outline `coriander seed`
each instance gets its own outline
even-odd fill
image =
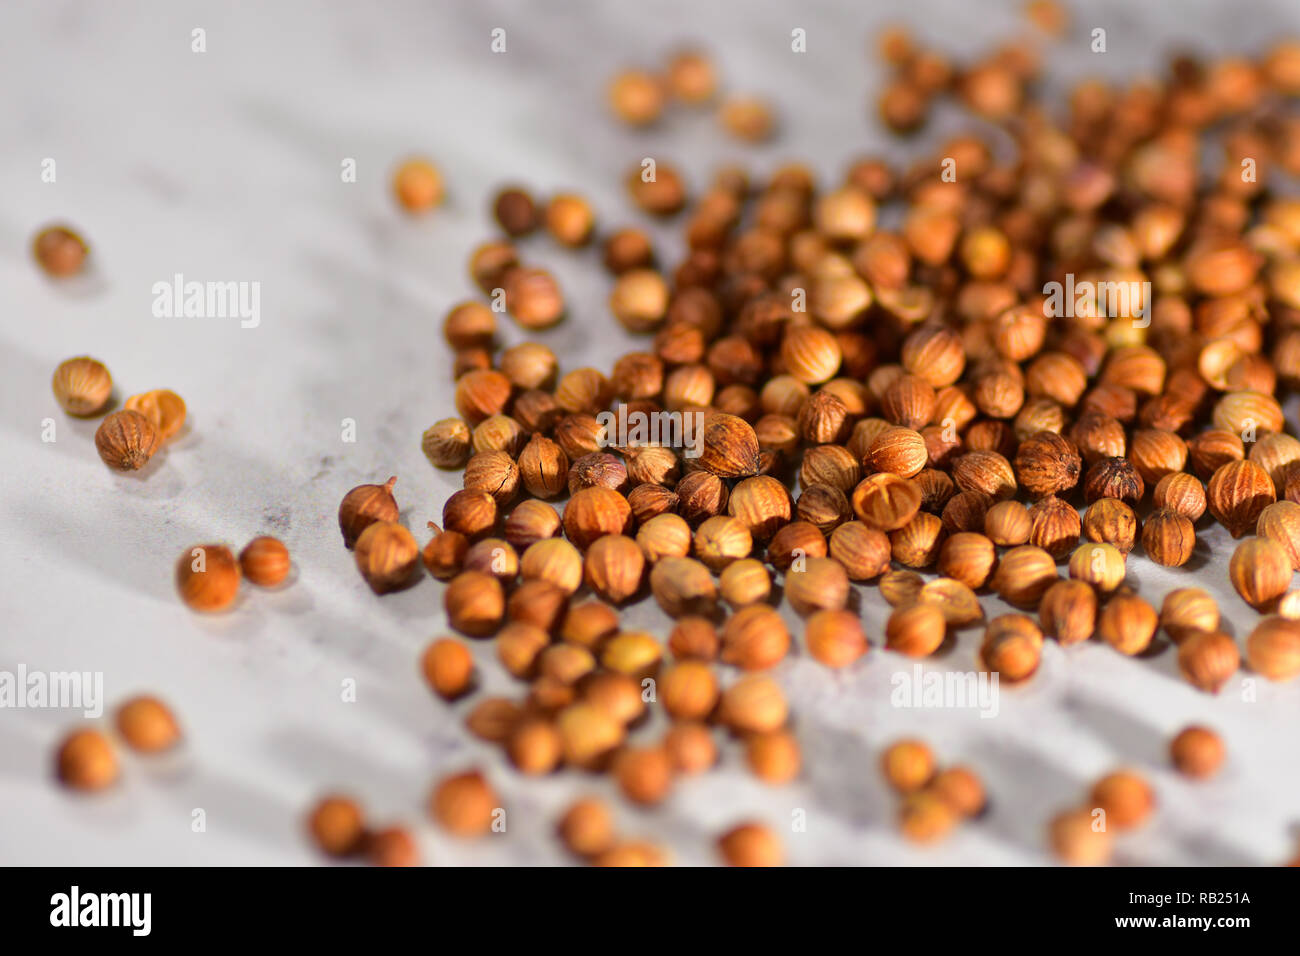
[[[474,770],[443,778],[435,787],[430,799],[430,814],[443,829],[456,836],[468,838],[481,836],[491,831],[500,805],[499,798],[481,772]]]
[[[158,698],[146,695],[132,698],[121,705],[117,711],[115,721],[118,732],[131,748],[141,753],[158,753],[174,747],[180,739],[181,733],[176,720],[170,709]]]
[[[758,823],[747,823],[732,828],[719,838],[717,844],[720,855],[728,865],[738,867],[778,867],[784,863],[784,854],[778,837],[767,827]]]
[[[111,376],[106,367],[96,359],[85,356],[66,360],[56,368],[53,378],[52,387],[56,400],[66,413],[79,417],[87,417],[97,414],[105,408],[111,396],[113,384]]]
[[[182,599],[192,610],[207,612],[217,612],[229,607],[237,597],[240,578],[239,565],[230,549],[220,544],[197,545],[183,553],[177,562],[175,575],[176,585]]]
[[[56,754],[55,763],[57,776],[65,785],[74,789],[87,791],[101,790],[109,786],[116,780],[118,773],[117,759],[113,748],[107,737],[98,731],[86,729],[73,732],[62,741]]]
[[[1239,669],[1240,655],[1234,640],[1226,635],[1218,632],[1198,632],[1189,636],[1178,645],[1178,663],[1180,671],[1186,680],[1198,689],[1211,693],[1217,693],[1231,676]]]
[[[431,643],[424,653],[421,663],[423,673],[431,688],[442,698],[449,701],[464,695],[469,689],[473,679],[474,667],[472,655],[463,643],[452,638],[441,638]]]
[[[350,797],[332,795],[323,798],[314,806],[307,819],[307,827],[318,847],[327,855],[343,858],[359,852],[365,839],[365,827],[363,814],[359,805]]]
[[[477,571],[466,571],[459,574],[450,581],[444,593],[444,606],[449,622],[454,629],[470,636],[481,637],[492,634],[500,627],[505,614],[505,594],[497,577]]]
[[[344,496],[339,509],[339,523],[346,547],[353,548],[358,538],[367,527],[376,522],[395,522],[401,517],[392,490],[397,479],[394,475],[384,485],[368,484],[356,486]],[[446,524],[446,513],[444,509],[444,524]]]
[[[121,471],[137,471],[144,467],[156,452],[160,442],[158,430],[146,416],[134,410],[122,410],[108,415],[100,425],[95,434],[95,447],[102,461],[111,468]]]
[[[1181,730],[1170,743],[1170,752],[1172,761],[1176,769],[1185,776],[1195,779],[1205,779],[1214,775],[1223,763],[1226,753],[1222,739],[1213,731],[1207,728],[1193,725]]]

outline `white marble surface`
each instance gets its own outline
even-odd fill
[[[621,172],[647,154],[674,158],[699,182],[716,161],[745,157],[760,171],[789,156],[808,157],[828,179],[861,151],[901,153],[867,118],[882,73],[866,56],[871,29],[898,17],[955,53],[1025,29],[1016,4],[943,4],[601,3],[192,4],[188,3],[9,2],[0,9],[0,183],[3,492],[0,503],[0,669],[102,670],[109,705],[136,691],[157,692],[174,705],[188,736],[183,752],[159,762],[126,757],[121,785],[104,796],[73,798],[51,781],[52,747],[81,718],[64,710],[0,710],[0,863],[317,863],[301,832],[301,812],[323,789],[353,790],[378,819],[413,824],[429,863],[562,863],[551,823],[574,792],[609,792],[608,781],[569,774],[526,781],[460,727],[467,703],[450,708],[430,696],[416,670],[417,653],[446,627],[437,582],[379,600],[367,590],[338,537],[334,510],[348,487],[395,474],[405,520],[415,530],[438,515],[457,478],[431,470],[418,449],[421,430],[450,411],[449,356],[437,330],[446,307],[473,292],[464,272],[469,247],[489,234],[487,196],[504,181],[585,191],[607,225],[637,221],[618,185]],[[793,808],[807,810],[808,832],[786,838],[793,863],[1045,863],[1044,821],[1083,798],[1090,780],[1119,765],[1137,765],[1155,784],[1162,809],[1153,824],[1120,842],[1119,861],[1135,863],[1271,863],[1291,854],[1300,807],[1300,686],[1260,685],[1249,703],[1236,682],[1212,699],[1179,680],[1172,652],[1130,661],[1103,646],[1047,647],[1041,672],[1027,688],[1002,693],[999,717],[890,707],[890,676],[911,664],[880,650],[881,600],[873,589],[862,594],[873,651],[848,673],[832,674],[798,653],[776,672],[791,696],[807,766],[799,783],[774,790],[751,780],[730,744],[720,771],[685,783],[657,810],[618,809],[623,830],[665,841],[679,863],[712,863],[711,837],[745,816],[787,829]],[[604,113],[603,82],[619,64],[653,61],[683,39],[712,47],[729,86],[774,98],[785,133],[777,144],[747,153],[724,141],[706,117],[676,113],[653,135],[616,129]],[[1148,72],[1169,45],[1251,51],[1300,25],[1294,4],[1092,3],[1082,24],[1108,26],[1111,53],[1089,56],[1079,31],[1052,59],[1066,75]],[[93,424],[63,418],[49,393],[50,372],[63,357],[89,352],[109,364],[121,395],[172,386],[190,403],[189,431],[138,478],[109,474],[93,452]],[[902,843],[875,766],[881,746],[903,733],[928,738],[944,762],[969,762],[983,773],[993,797],[990,813],[933,850]],[[233,614],[201,619],[179,604],[170,579],[181,549],[215,538],[238,546],[261,531],[281,535],[296,557],[296,582],[278,594],[247,588]],[[525,254],[558,270],[573,306],[570,321],[545,337],[570,363],[605,365],[633,343],[608,317],[594,252],[575,259],[535,240]],[[505,799],[508,833],[468,844],[441,835],[423,812],[432,779],[470,765],[483,766]],[[253,330],[227,319],[154,319],[151,286],[180,272],[193,279],[262,282],[262,324]],[[1225,587],[1226,538],[1205,532],[1197,569],[1168,574],[1134,558],[1129,574],[1152,601],[1177,583],[1201,582],[1219,594],[1230,630],[1243,639],[1255,616]],[[385,188],[391,163],[408,152],[429,152],[447,173],[451,200],[434,216],[414,222],[395,213]],[[29,236],[50,219],[74,222],[93,244],[94,274],[67,286],[47,282],[29,261]],[[1192,720],[1222,731],[1231,756],[1219,779],[1193,786],[1172,775],[1164,757],[1167,737]],[[968,630],[930,669],[969,670],[979,634]],[[487,692],[514,690],[486,642],[475,645]],[[663,617],[643,604],[628,616],[666,634]],[[489,30],[507,28],[508,54],[489,53]],[[808,54],[790,53],[789,31],[808,30]],[[357,159],[359,182],[340,182],[343,158]],[[356,444],[340,442],[341,419],[358,421]],[[190,52],[193,28],[207,30],[207,53]],[[41,183],[43,158],[57,160],[57,183]],[[357,681],[357,703],[340,702],[341,681]],[[44,418],[57,420],[57,442],[41,442]],[[206,811],[207,832],[191,832],[193,809]]]

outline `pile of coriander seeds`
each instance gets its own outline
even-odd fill
[[[448,623],[466,639],[491,639],[519,694],[474,702],[466,723],[524,773],[609,772],[632,804],[661,802],[678,776],[707,772],[729,734],[758,778],[780,784],[798,775],[801,758],[783,691],[768,671],[796,652],[832,668],[849,667],[880,638],[887,652],[924,660],[960,629],[984,632],[971,667],[996,674],[1004,686],[1034,680],[1044,642],[1103,641],[1125,656],[1151,653],[1167,639],[1187,682],[1212,695],[1243,666],[1274,682],[1300,676],[1300,592],[1290,588],[1300,561],[1300,440],[1288,434],[1281,401],[1300,383],[1300,200],[1284,196],[1286,177],[1300,175],[1300,44],[1282,43],[1258,59],[1174,60],[1161,82],[1080,83],[1063,102],[1039,101],[1040,62],[1020,45],[962,65],[891,33],[883,54],[896,74],[880,110],[888,126],[911,131],[934,99],[950,97],[972,111],[982,132],[956,137],[905,169],[873,156],[850,163],[839,182],[819,183],[808,167],[790,162],[760,181],[734,166],[705,177],[658,162],[654,178],[625,174],[636,207],[681,225],[688,253],[677,263],[660,263],[647,233],[632,227],[601,237],[593,209],[572,193],[542,201],[513,186],[492,203],[503,234],[474,250],[469,270],[487,300],[457,304],[443,323],[456,380],[455,413],[426,430],[421,444],[432,465],[465,474],[423,549],[398,522],[392,482],[353,490],[339,519],[377,593],[402,585],[419,564],[444,582]],[[538,341],[497,350],[497,301],[523,329],[544,330],[564,318],[564,294],[548,272],[525,264],[514,242],[542,229],[568,248],[600,242],[611,279],[610,318],[646,342],[605,369],[567,367]],[[601,802],[580,799],[558,825],[557,834],[578,857],[606,865],[662,862],[661,847],[616,833]],[[1229,583],[1259,615],[1227,634],[1194,557],[1211,522],[1237,538]],[[430,809],[452,833],[489,833],[494,795],[473,773],[440,783]],[[927,775],[905,797],[903,832],[934,840],[968,813]],[[474,663],[461,637],[444,636],[428,647],[421,665],[434,691],[450,701],[472,692]],[[699,423],[699,444],[636,444],[609,433],[607,412],[620,422],[666,414]],[[1103,863],[1110,844],[1088,836],[1084,809],[1062,811],[1047,837],[1064,860]],[[741,820],[717,844],[728,862],[779,863],[781,842],[767,827]],[[1125,569],[1133,552],[1180,573],[1180,586],[1163,595],[1130,588]],[[675,623],[667,634],[624,629],[619,608],[650,596]],[[849,599],[855,582],[863,600],[893,607],[883,635],[867,635]],[[662,706],[673,724],[658,740],[637,733],[647,706]],[[993,593],[1020,611],[986,620],[979,594]],[[779,594],[804,622],[793,634],[776,609]],[[997,789],[964,767],[963,793]]]

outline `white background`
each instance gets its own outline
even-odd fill
[[[442,314],[473,291],[464,268],[472,245],[492,235],[487,208],[492,190],[507,182],[586,193],[606,227],[641,221],[620,190],[621,175],[647,154],[677,161],[697,188],[718,161],[742,158],[760,172],[799,157],[831,183],[855,155],[923,148],[967,121],[947,116],[909,148],[886,141],[870,109],[883,74],[868,40],[883,23],[900,18],[952,53],[1026,32],[1017,4],[598,3],[189,4],[7,2],[0,12],[0,250],[3,480],[0,513],[0,669],[103,671],[110,706],[135,692],[156,692],[173,705],[187,733],[183,752],[156,761],[125,757],[120,785],[94,798],[69,795],[51,780],[52,749],[81,718],[70,711],[0,710],[0,863],[317,863],[301,832],[302,814],[317,794],[337,787],[359,795],[375,820],[412,824],[428,863],[562,863],[552,822],[576,792],[611,792],[608,781],[569,773],[525,780],[460,726],[468,702],[449,707],[432,697],[416,670],[419,651],[446,628],[438,582],[377,600],[360,579],[336,529],[336,505],[349,487],[395,474],[404,519],[420,539],[459,479],[430,468],[418,448],[422,429],[453,412]],[[664,841],[679,864],[714,862],[713,837],[749,816],[786,831],[794,807],[807,811],[808,832],[786,837],[793,863],[1046,863],[1045,821],[1083,799],[1092,780],[1121,764],[1138,767],[1157,788],[1160,811],[1148,828],[1119,842],[1120,863],[1273,864],[1292,855],[1300,806],[1300,686],[1261,685],[1252,703],[1234,681],[1215,699],[1180,681],[1172,650],[1134,661],[1099,645],[1047,650],[1031,685],[1002,693],[1000,716],[890,708],[890,676],[912,664],[878,648],[885,609],[873,587],[860,595],[874,650],[846,673],[834,674],[797,652],[776,673],[791,697],[806,764],[799,783],[774,789],[754,781],[730,742],[719,772],[685,782],[652,812],[618,806],[622,831]],[[1094,3],[1050,61],[1063,77],[1157,71],[1168,48],[1253,52],[1300,26],[1293,4]],[[604,83],[620,65],[653,65],[683,40],[711,48],[729,88],[769,96],[781,110],[782,136],[775,145],[748,151],[725,140],[708,116],[675,110],[653,134],[619,129],[605,112]],[[100,357],[113,371],[119,396],[170,386],[189,402],[190,426],[141,476],[110,474],[93,451],[94,424],[63,417],[48,388],[56,364],[79,353]],[[881,747],[902,734],[924,736],[945,763],[968,762],[986,778],[991,811],[933,850],[904,844],[876,767]],[[235,611],[212,619],[185,610],[171,586],[174,561],[191,544],[223,539],[237,548],[259,532],[282,536],[296,559],[295,583],[277,594],[246,587]],[[558,271],[572,307],[568,322],[543,336],[569,366],[610,363],[638,342],[619,330],[604,306],[609,284],[593,250],[576,257],[536,238],[523,254]],[[481,765],[504,797],[509,832],[468,844],[441,835],[424,812],[433,779]],[[180,272],[190,279],[261,281],[262,326],[243,331],[235,320],[153,318],[151,286]],[[1227,537],[1205,530],[1194,566],[1171,574],[1132,558],[1129,581],[1154,604],[1178,584],[1201,583],[1221,598],[1227,630],[1243,641],[1257,617],[1226,586]],[[446,173],[450,198],[434,216],[414,221],[396,213],[386,187],[393,162],[411,152],[428,152]],[[29,260],[30,236],[56,219],[77,225],[93,245],[93,274],[71,283],[48,282]],[[1219,779],[1190,785],[1167,769],[1166,740],[1192,720],[1219,728],[1231,755]],[[518,692],[484,641],[474,645],[487,693]],[[967,630],[931,669],[970,670],[979,633]],[[666,619],[644,603],[626,617],[666,637]],[[1089,54],[1085,27],[1107,26],[1110,53]],[[489,31],[507,29],[508,54],[489,53]],[[807,29],[808,53],[790,52],[791,28]],[[343,158],[357,159],[359,182],[340,182]],[[340,442],[341,419],[357,420],[357,443]],[[207,53],[190,52],[192,28],[207,30]],[[57,184],[40,182],[45,157],[57,160]],[[357,681],[357,703],[340,702],[341,681]],[[40,441],[44,418],[57,420],[57,442]],[[192,809],[206,811],[207,832],[191,833]]]

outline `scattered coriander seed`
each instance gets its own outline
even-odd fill
[[[530,624],[548,633],[554,633],[559,629],[566,615],[569,596],[567,592],[549,581],[535,579],[524,581],[512,590],[506,603],[506,620]]]
[[[85,729],[70,733],[61,743],[55,756],[55,767],[58,778],[68,787],[86,791],[101,790],[109,786],[116,780],[118,773],[117,759],[111,743],[105,735],[95,730]]]
[[[848,666],[868,651],[868,644],[859,619],[856,614],[845,610],[824,610],[816,612],[809,617],[805,626],[805,642],[811,656],[826,666],[837,669]]]
[[[65,360],[55,370],[52,386],[56,400],[66,413],[80,417],[92,416],[103,410],[107,405],[111,396],[113,385],[112,378],[106,367],[96,359],[84,356]]]
[[[1102,498],[1088,505],[1083,518],[1083,534],[1090,541],[1112,545],[1126,556],[1132,549],[1137,538],[1139,523],[1131,506],[1115,498]]]
[[[622,726],[629,725],[641,718],[646,709],[641,686],[635,679],[625,674],[607,671],[590,675],[580,683],[581,702],[591,704]]]
[[[1250,669],[1272,681],[1283,682],[1292,680],[1300,674],[1300,623],[1279,617],[1265,617],[1252,631],[1246,642],[1246,656]]]
[[[444,593],[444,605],[449,622],[454,629],[470,636],[479,637],[490,635],[500,627],[505,614],[505,597],[501,584],[495,576],[474,571],[466,571],[459,574],[450,581]]]
[[[564,506],[562,520],[565,535],[578,549],[584,549],[604,534],[626,534],[631,524],[631,510],[626,498],[615,490],[600,485],[579,489]]]
[[[560,538],[547,538],[538,541],[528,547],[520,560],[520,571],[524,581],[537,580],[549,582],[567,594],[572,594],[580,587],[584,576],[583,558],[573,544]]]
[[[269,588],[277,586],[283,582],[291,570],[291,561],[288,549],[282,542],[272,536],[256,536],[239,554],[239,564],[243,577],[256,585]]]
[[[1168,509],[1161,509],[1149,516],[1143,527],[1142,534],[1143,549],[1149,558],[1157,564],[1167,567],[1179,567],[1190,561],[1196,543],[1195,530],[1191,520],[1179,513]]]
[[[1054,852],[1065,862],[1074,865],[1096,866],[1106,863],[1111,855],[1113,839],[1111,832],[1104,826],[1099,827],[1091,809],[1085,807],[1064,812],[1054,817],[1049,826],[1049,839]]]
[[[66,278],[81,272],[89,248],[84,240],[74,231],[64,226],[51,226],[40,231],[33,240],[33,254],[38,264],[47,275],[56,278]]]
[[[1206,510],[1206,501],[1205,488],[1195,476],[1182,472],[1168,473],[1158,481],[1153,492],[1153,505],[1159,509],[1169,509],[1183,516],[1192,522],[1199,520]]]
[[[713,63],[703,51],[692,49],[683,49],[672,55],[668,60],[665,79],[668,89],[673,97],[685,104],[694,106],[706,103],[715,95],[718,83]]]
[[[562,739],[554,724],[548,720],[540,718],[525,718],[513,730],[506,746],[507,754],[516,768],[526,775],[542,775],[552,772],[559,764],[562,754]]]
[[[871,528],[862,521],[849,521],[836,527],[830,536],[828,548],[829,556],[841,564],[852,581],[863,581],[878,577],[889,569],[891,557],[891,546],[888,537],[881,531]]]
[[[1267,538],[1250,538],[1239,544],[1229,561],[1229,579],[1239,595],[1249,604],[1258,610],[1266,607],[1284,593],[1290,586],[1293,572],[1290,560],[1282,546]]]
[[[898,570],[900,571],[888,571],[881,576],[878,584],[881,594],[890,605],[896,608],[908,607],[918,602],[925,580],[914,571]]]
[[[658,804],[665,799],[672,787],[674,774],[672,762],[667,750],[659,746],[624,747],[614,757],[612,771],[622,793],[633,803],[644,805]]]
[[[463,643],[453,638],[440,638],[429,645],[422,658],[421,664],[424,677],[434,691],[445,700],[453,700],[464,695],[469,689],[473,681],[474,665],[471,653]]]
[[[317,846],[328,855],[341,858],[353,855],[361,849],[366,838],[363,814],[359,805],[350,797],[332,795],[323,798],[313,807],[307,818],[307,828]]]
[[[1003,547],[1017,547],[1028,542],[1032,527],[1032,520],[1028,510],[1021,502],[1011,501],[1001,501],[991,506],[986,513],[983,526],[984,533],[993,544]]]
[[[567,708],[558,715],[557,724],[562,737],[565,762],[574,766],[593,769],[603,765],[615,748],[621,744],[625,731],[620,722],[601,708],[588,703],[578,703]]]
[[[896,609],[887,620],[885,631],[886,647],[913,658],[927,657],[935,652],[942,644],[946,635],[946,621],[941,610],[933,605],[917,603],[909,606]]]
[[[180,739],[181,733],[176,720],[170,709],[156,697],[146,695],[134,697],[125,702],[118,708],[115,721],[118,732],[132,749],[145,753],[157,753],[174,747]]]
[[[694,534],[693,547],[696,558],[714,572],[720,572],[734,562],[747,557],[753,548],[753,539],[747,527],[737,518],[719,515],[707,519],[699,525]]]
[[[1099,543],[1082,544],[1071,556],[1069,564],[1069,574],[1071,578],[1093,585],[1102,594],[1113,592],[1124,583],[1126,571],[1126,564],[1124,555],[1112,545]]]
[[[1300,504],[1291,501],[1283,500],[1269,505],[1261,512],[1257,521],[1256,532],[1260,537],[1270,540],[1279,545],[1287,555],[1293,569],[1300,570]]]
[[[667,313],[670,295],[668,285],[660,274],[652,269],[642,268],[627,271],[619,275],[611,292],[609,303],[612,314],[627,331],[634,333],[654,332],[662,323]]]
[[[506,309],[521,327],[532,331],[541,331],[551,328],[563,319],[566,311],[566,303],[563,292],[553,275],[544,269],[527,267],[516,267],[511,269],[500,279],[488,279],[485,291],[491,292],[494,288],[503,288]],[[505,283],[498,287],[497,282]]]
[[[745,670],[760,670],[773,667],[785,657],[790,647],[790,635],[780,615],[767,605],[756,604],[741,609],[725,621],[721,636],[721,660]]]
[[[615,76],[608,88],[608,101],[617,118],[632,126],[643,127],[651,125],[658,120],[663,110],[665,94],[663,81],[645,70],[626,70]]]
[[[456,836],[463,837],[479,837],[491,831],[501,801],[482,773],[475,769],[443,778],[436,786],[430,798],[430,814],[443,829]]]
[[[793,566],[784,579],[786,598],[797,614],[806,617],[817,610],[839,610],[847,604],[849,589],[849,580],[843,566],[832,558],[810,557],[804,560],[804,570],[796,570]]]
[[[574,194],[565,193],[554,196],[547,203],[544,212],[544,222],[547,230],[555,240],[565,246],[574,248],[583,246],[590,240],[594,227],[594,214],[586,200]]]
[[[1160,613],[1160,624],[1176,645],[1196,632],[1213,632],[1218,630],[1220,617],[1218,605],[1209,593],[1200,588],[1189,587],[1174,590],[1166,595]]]
[[[416,213],[426,212],[442,202],[445,190],[442,174],[432,163],[425,159],[416,157],[406,160],[399,166],[394,174],[392,186],[397,201],[407,212]]]
[[[1240,655],[1234,640],[1226,635],[1218,632],[1197,632],[1184,639],[1178,646],[1178,662],[1180,671],[1186,680],[1198,689],[1211,693],[1217,693],[1231,676],[1239,669]]]
[[[592,865],[600,867],[659,867],[668,865],[668,858],[661,848],[649,842],[637,840],[619,841],[607,851],[595,857],[592,861]]]
[[[1220,466],[1212,475],[1207,486],[1207,503],[1210,513],[1225,527],[1234,538],[1239,538],[1255,528],[1260,515],[1276,498],[1276,491],[1272,480],[1263,468],[1251,461],[1231,461]]]
[[[999,563],[989,584],[997,594],[1013,606],[1024,608],[1036,608],[1047,589],[1058,580],[1055,561],[1045,550],[1031,545],[1021,545],[1006,552]]]
[[[1122,831],[1136,828],[1149,817],[1155,805],[1154,795],[1149,785],[1138,774],[1128,771],[1119,771],[1101,778],[1092,789],[1090,797],[1095,807],[1105,810],[1107,827]]]
[[[588,551],[583,565],[584,579],[588,586],[599,595],[614,604],[619,604],[635,595],[640,587],[644,572],[644,559],[643,552],[632,539],[622,535],[606,535],[593,542]]]
[[[704,617],[686,616],[677,620],[670,634],[668,645],[669,649],[678,660],[694,660],[713,661],[718,655],[721,644],[720,638],[712,622]]]
[[[410,531],[397,522],[377,521],[368,525],[356,541],[354,553],[358,569],[376,595],[399,590],[410,583],[420,560],[420,550]]]
[[[1185,776],[1195,779],[1205,779],[1216,774],[1225,759],[1226,753],[1222,739],[1213,731],[1207,728],[1193,725],[1183,729],[1172,740],[1170,746],[1171,759],[1176,769]]]
[[[788,783],[798,777],[802,764],[801,749],[793,733],[783,730],[772,731],[751,733],[745,738],[745,757],[747,765],[754,775],[768,785],[778,786]]]
[[[525,236],[534,231],[538,224],[538,213],[533,199],[524,189],[513,187],[504,189],[497,194],[493,204],[493,216],[505,232],[513,238]]]
[[[554,508],[542,501],[528,499],[516,505],[504,522],[503,533],[505,538],[518,553],[524,551],[535,542],[553,537],[560,532],[560,517]]]
[[[918,740],[901,740],[888,747],[882,756],[881,768],[887,782],[900,794],[909,794],[920,790],[927,785],[935,774],[935,761],[933,753],[926,744]]]
[[[728,865],[738,867],[780,867],[784,861],[784,853],[779,840],[773,831],[759,823],[745,823],[732,828],[718,838],[718,849],[722,858]]]
[[[943,542],[938,554],[937,567],[940,573],[955,579],[973,589],[981,588],[991,575],[996,562],[996,554],[993,542],[985,535],[969,532],[961,532],[947,537]]]
[[[745,558],[729,564],[720,574],[718,584],[720,597],[735,610],[766,601],[771,593],[771,576],[761,561],[751,558]]]
[[[720,721],[735,733],[769,733],[780,729],[785,724],[788,714],[788,707],[784,695],[779,686],[770,678],[761,674],[745,675],[723,691],[719,704],[718,715]]]
[[[1018,614],[1006,614],[993,619],[987,627],[977,657],[977,663],[980,669],[997,674],[1002,681],[1016,683],[1027,679],[1035,673],[1040,662],[1043,639],[1042,633],[1029,617]]]
[[[1100,637],[1121,653],[1131,656],[1139,654],[1148,648],[1158,626],[1158,614],[1144,599],[1132,594],[1119,594],[1109,600],[1102,609],[1098,618],[1097,632]]]
[[[218,612],[230,606],[237,597],[240,580],[239,565],[230,549],[221,544],[204,544],[192,547],[183,553],[177,562],[175,575],[176,585],[182,599],[191,609],[204,612]]]
[[[408,830],[400,827],[386,827],[377,830],[366,837],[364,843],[367,859],[372,865],[384,867],[413,867],[419,865],[419,852],[415,839]]]
[[[559,822],[558,829],[560,837],[570,851],[579,857],[588,858],[598,856],[611,848],[615,841],[615,826],[613,816],[606,804],[597,798],[589,797],[580,799],[571,804]]]
[[[656,562],[650,571],[650,587],[656,601],[669,616],[677,618],[687,615],[710,616],[716,604],[717,594],[713,579],[705,565],[693,559],[669,557]]]
[[[769,106],[760,99],[752,97],[733,97],[722,104],[719,114],[719,119],[725,131],[738,140],[753,144],[761,143],[774,135],[775,119]]]
[[[1039,607],[1040,621],[1045,635],[1055,637],[1061,645],[1067,646],[1088,640],[1095,631],[1097,611],[1097,600],[1096,591],[1082,580],[1060,580],[1050,586],[1044,594]]]
[[[159,447],[160,439],[158,430],[148,418],[139,412],[127,409],[109,414],[100,425],[95,434],[95,445],[101,459],[109,467],[119,471],[138,471],[146,465]]]
[[[601,651],[601,664],[607,669],[637,680],[652,678],[657,674],[661,664],[663,647],[653,635],[642,631],[621,631],[605,643]]]
[[[396,480],[394,475],[384,485],[366,484],[355,487],[344,496],[339,509],[339,522],[345,545],[351,550],[366,527],[375,522],[396,522],[400,517],[398,507],[392,493]],[[446,515],[444,510],[444,525]]]
[[[947,802],[934,793],[923,791],[908,794],[902,802],[899,813],[899,826],[905,837],[916,843],[931,843],[943,838],[956,823],[956,814]]]
[[[421,558],[428,572],[439,580],[448,580],[461,572],[469,547],[469,541],[464,535],[454,531],[441,531],[430,521],[428,526],[434,530],[434,534],[421,552]]]
[[[920,509],[922,499],[920,489],[914,483],[893,474],[882,473],[869,476],[856,486],[851,497],[854,512],[864,525],[875,530],[886,532],[894,531],[906,525]]]
[[[929,783],[928,790],[945,802],[952,811],[960,818],[971,818],[981,813],[986,805],[986,794],[982,781],[972,770],[963,766],[956,766],[940,770]]]

